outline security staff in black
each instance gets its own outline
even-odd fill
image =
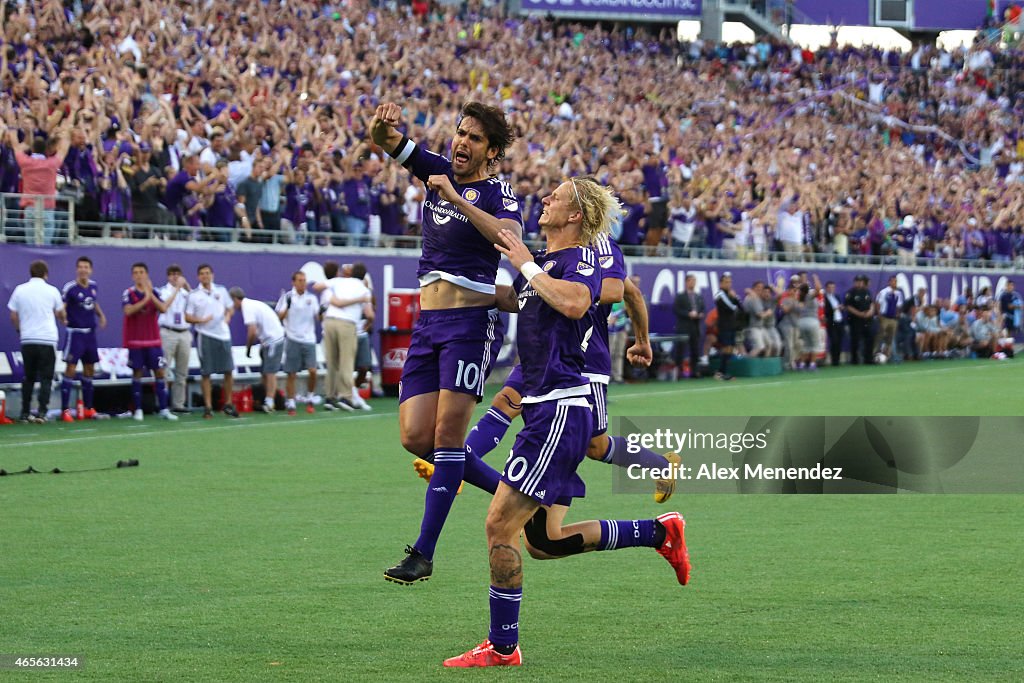
[[[732,278],[730,273],[723,273],[720,282],[720,288],[714,298],[717,312],[718,322],[717,320],[720,366],[720,370],[715,375],[717,379],[732,380],[733,378],[728,371],[728,366],[733,354],[735,343],[737,327],[737,320],[742,304],[732,288]]]
[[[855,365],[860,363],[862,358],[865,364],[873,364],[872,352],[873,344],[873,321],[875,313],[875,308],[872,295],[867,285],[869,279],[864,275],[860,275],[855,278],[853,287],[846,293],[844,301],[847,315],[847,321],[850,329],[851,363]]]

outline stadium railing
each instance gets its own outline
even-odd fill
[[[242,228],[232,228],[115,222],[75,221],[74,205],[61,196],[45,197],[4,193],[0,219],[0,242],[17,242],[41,245],[50,244],[145,246],[161,245],[169,247],[195,243],[208,247],[220,245],[233,249],[273,249],[290,250],[303,247],[374,250],[378,249],[417,250],[422,246],[422,237],[403,235],[354,235],[330,232],[293,232],[253,229],[247,234]],[[621,245],[624,254],[633,257],[649,257],[674,260],[727,261],[837,265],[932,267],[964,269],[1024,270],[1024,259],[1008,262],[998,262],[993,260],[937,257],[917,257],[913,263],[899,264],[895,255],[838,254],[826,251],[795,254],[779,251],[756,252],[695,247],[681,248],[662,244],[656,247],[640,245]],[[52,211],[56,228],[51,241],[47,242],[46,219],[38,210],[20,208],[20,198],[31,197],[40,207],[45,199],[63,200],[67,209]],[[543,248],[543,241],[533,239],[526,242],[532,249]]]
[[[14,193],[0,193],[0,242],[16,242],[40,245],[67,244],[74,243],[76,238],[75,230],[74,203],[67,197],[61,194],[41,195]],[[46,206],[52,203],[53,207]]]

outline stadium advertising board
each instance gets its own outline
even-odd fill
[[[634,19],[656,21],[670,21],[699,18],[702,12],[702,0],[522,0],[521,9],[523,13],[540,13],[583,18],[602,19]]]
[[[293,253],[271,252],[211,252],[203,249],[203,243],[194,243],[194,248],[78,247],[71,249],[0,245],[0,298],[6,304],[15,286],[27,280],[29,263],[39,257],[49,262],[50,282],[59,288],[74,277],[76,256],[87,253],[95,263],[95,277],[100,287],[99,301],[106,311],[120,312],[120,294],[130,283],[130,265],[137,260],[147,262],[155,285],[164,284],[164,268],[173,262],[181,265],[187,278],[195,286],[197,265],[206,262],[213,266],[216,282],[225,286],[240,286],[252,297],[273,302],[290,283],[291,274],[309,261],[362,262],[366,265],[378,296],[377,325],[385,326],[382,291],[416,286],[417,252],[383,254],[372,252],[327,254],[309,250]],[[987,286],[993,294],[1002,290],[1008,280],[1013,280],[1019,292],[1024,288],[1024,277],[1017,271],[939,269],[797,263],[763,263],[714,260],[685,262],[669,259],[626,260],[630,273],[641,277],[641,288],[650,306],[650,328],[655,333],[672,333],[675,322],[671,308],[676,294],[684,291],[685,275],[695,275],[698,290],[709,306],[723,274],[731,272],[738,293],[758,280],[776,282],[802,270],[817,274],[822,281],[834,280],[840,293],[851,287],[856,274],[867,274],[873,293],[886,285],[889,274],[896,274],[900,288],[909,295],[924,287],[930,298],[955,299],[967,289],[977,293]],[[100,346],[120,347],[121,333],[120,314],[111,314],[111,325],[98,332]],[[0,351],[16,351],[20,345],[12,325],[0,325]],[[245,343],[245,330],[238,315],[231,326],[236,345]],[[499,270],[498,283],[511,283],[512,270],[503,259]],[[514,347],[507,344],[498,360],[500,365],[514,359]],[[510,319],[507,338],[515,340],[515,316]]]

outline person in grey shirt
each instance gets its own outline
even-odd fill
[[[794,357],[795,369],[800,370],[807,369],[813,371],[818,369],[814,358],[821,336],[821,325],[818,315],[819,308],[817,298],[819,289],[812,289],[804,282],[798,286],[796,296],[792,303],[789,313],[794,319],[801,350],[798,357]]]
[[[989,358],[996,351],[1000,331],[998,325],[993,321],[994,311],[981,309],[978,313],[978,317],[971,326],[972,349],[979,358]]]
[[[774,339],[769,335],[769,330],[774,331],[775,322],[774,309],[770,302],[765,300],[764,291],[766,287],[764,281],[756,281],[747,293],[743,303],[743,309],[748,314],[749,324],[746,336],[750,343],[750,355],[754,357],[774,356],[778,350],[773,344]]]
[[[265,159],[257,151],[253,166],[252,172],[237,184],[236,193],[239,200],[244,204],[247,217],[251,225],[257,229],[264,229],[260,207],[266,182],[262,174],[269,166],[269,161]],[[268,237],[261,235],[253,237],[253,242],[270,242]]]
[[[266,165],[257,178],[263,181],[262,194],[259,203],[260,222],[264,230],[279,231],[281,226],[281,196],[285,172],[288,168],[286,161],[280,158],[276,149],[267,160]]]

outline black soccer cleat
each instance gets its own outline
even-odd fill
[[[416,582],[428,580],[432,574],[432,561],[427,559],[417,550],[411,546],[406,546],[405,551],[407,555],[399,564],[384,571],[384,578],[388,581],[404,585],[411,585]]]
[[[228,416],[234,418],[238,418],[240,417],[238,412],[234,405],[228,402],[223,409],[223,413]]]

